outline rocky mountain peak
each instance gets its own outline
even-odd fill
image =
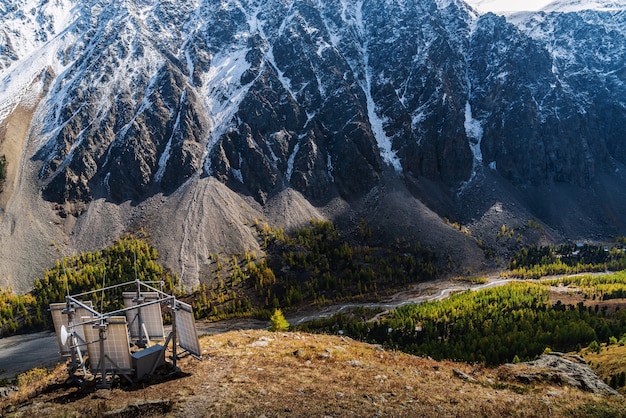
[[[5,124],[21,105],[33,110],[23,151],[9,157],[9,164],[19,165],[33,187],[77,218],[97,200],[136,206],[160,196],[187,195],[187,188],[212,177],[261,208],[291,189],[319,208],[339,199],[349,206],[367,201],[368,208],[358,208],[359,217],[381,206],[370,198],[391,183],[412,201],[422,201],[437,214],[469,223],[480,221],[497,202],[510,201],[522,208],[516,218],[537,219],[565,235],[571,222],[562,222],[548,190],[557,187],[576,202],[589,198],[602,202],[599,208],[580,207],[588,228],[608,236],[626,229],[614,215],[626,205],[626,198],[605,186],[622,182],[626,159],[623,61],[626,27],[622,5],[575,11],[562,5],[552,10],[506,18],[489,13],[481,15],[461,0],[327,1],[304,0],[259,2],[254,0],[197,1],[180,4],[170,1],[31,0],[25,4],[4,0],[0,20],[0,124]]]
[[[622,117],[603,123],[603,114],[619,115],[614,92],[624,87],[618,75],[599,79],[602,68],[618,61],[589,56],[588,50],[601,45],[623,46],[623,33],[616,29],[602,36],[579,36],[608,28],[608,23],[560,13],[514,25],[493,14],[480,16],[463,1],[424,1],[356,2],[273,1],[263,5],[250,2],[198,3],[177,7],[167,1],[156,4],[131,1],[115,2],[109,7],[80,3],[57,3],[56,13],[70,7],[78,15],[53,20],[55,13],[40,9],[35,21],[49,21],[48,31],[36,32],[31,41],[35,50],[53,50],[57,78],[40,109],[42,145],[35,157],[43,162],[40,173],[46,199],[87,201],[102,196],[118,201],[139,199],[160,190],[170,193],[195,174],[211,175],[261,201],[290,186],[315,200],[335,194],[345,197],[362,195],[377,183],[385,165],[399,173],[434,180],[454,189],[471,180],[488,165],[515,184],[570,183],[584,187],[614,159],[623,161],[621,146],[613,139]],[[5,63],[18,52],[5,52]],[[614,25],[621,23],[619,16],[611,13]],[[53,40],[37,49],[35,43]],[[583,37],[585,48],[576,47]]]

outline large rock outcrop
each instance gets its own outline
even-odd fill
[[[501,375],[517,381],[521,383],[535,383],[542,382],[562,384],[571,386],[586,391],[600,395],[621,396],[618,392],[601,380],[597,376],[581,357],[575,355],[571,355],[555,352],[540,356],[537,360],[518,364],[501,366]]]

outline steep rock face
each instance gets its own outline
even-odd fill
[[[247,53],[251,68],[242,75],[242,82],[252,80],[247,95],[241,102],[235,116],[237,122],[217,143],[210,155],[211,173],[230,182],[239,182],[262,203],[268,196],[290,185],[314,200],[326,198],[336,190],[345,197],[362,194],[374,185],[381,170],[382,163],[368,118],[366,98],[345,57],[331,45],[333,36],[318,8],[312,2],[296,2],[275,15],[262,11],[253,15],[252,19],[258,26],[258,33],[253,40],[253,49]]]
[[[624,91],[622,61],[625,23],[620,13],[608,11],[538,14],[513,24],[493,14],[479,16],[463,2],[430,0],[382,2],[368,1],[318,2],[314,0],[251,2],[193,2],[180,6],[166,0],[155,4],[138,1],[115,2],[108,6],[88,1],[73,3],[74,17],[63,20],[67,27],[62,32],[45,8],[34,19],[50,23],[28,38],[34,51],[50,39],[57,65],[50,73],[57,77],[39,111],[45,121],[40,132],[42,146],[36,156],[42,163],[43,194],[47,200],[88,202],[97,197],[137,201],[157,192],[171,193],[195,174],[212,176],[261,202],[287,188],[294,188],[313,201],[323,202],[337,195],[349,200],[363,195],[378,183],[386,165],[402,175],[434,181],[453,191],[479,179],[487,166],[517,185],[539,185],[560,182],[587,187],[599,171],[613,171],[626,157],[623,138],[624,106],[619,98]],[[5,45],[4,62],[19,59],[20,52]],[[6,45],[16,43],[20,36],[3,36]],[[9,5],[14,21],[19,15],[16,5]],[[23,24],[33,21],[21,15]]]
[[[542,184],[560,182],[586,187],[593,181],[597,172],[612,172],[615,168],[614,160],[624,163],[619,151],[623,146],[624,108],[617,96],[623,92],[624,85],[614,67],[604,45],[624,46],[624,36],[614,31],[603,36],[596,35],[606,19],[617,25],[618,15],[594,12],[596,19],[583,25],[580,16],[559,13],[530,20],[519,29],[507,23],[504,18],[489,14],[481,18],[472,40],[475,65],[473,69],[473,108],[483,121],[483,156],[505,177],[516,183]],[[536,36],[527,37],[526,32]]]
[[[584,10],[574,13],[551,12],[529,17],[517,25],[532,38],[542,43],[552,59],[554,76],[559,80],[563,94],[570,98],[571,105],[567,108],[563,100],[556,103],[564,108],[564,115],[560,115],[561,126],[566,135],[567,141],[562,148],[580,141],[586,149],[585,157],[594,169],[612,173],[616,168],[615,162],[622,164],[626,162],[624,150],[625,145],[626,107],[622,98],[626,92],[626,75],[623,64],[625,59],[626,35],[626,15],[614,4],[606,10]],[[562,111],[556,105],[555,110]]]
[[[465,105],[468,100],[469,86],[467,80],[469,35],[475,16],[463,2],[444,2],[424,1],[420,2],[399,2],[381,5],[372,1],[363,5],[364,37],[367,41],[369,68],[365,68],[372,93],[372,97],[383,123],[384,132],[391,140],[403,170],[412,175],[440,181],[449,186],[456,186],[470,177],[473,159],[464,125]],[[387,22],[394,22],[393,30]]]
[[[479,15],[461,0],[280,0],[170,1],[31,0],[25,5],[14,0],[0,3],[0,126],[19,105],[34,109],[24,149],[9,156],[9,165],[23,177],[13,183],[20,196],[39,192],[63,214],[96,216],[89,203],[105,201],[137,207],[165,196],[186,195],[177,208],[190,212],[199,207],[186,201],[201,198],[188,192],[209,179],[226,185],[259,213],[276,198],[293,191],[313,205],[352,220],[361,216],[398,235],[459,238],[450,228],[437,224],[434,232],[423,225],[437,220],[429,211],[474,225],[492,225],[489,209],[505,202],[524,225],[534,217],[561,233],[576,223],[578,237],[593,229],[594,237],[626,233],[618,214],[626,208],[626,197],[616,192],[615,185],[622,183],[626,156],[625,76],[626,26],[622,9],[541,12],[506,18],[491,14]],[[64,233],[85,237],[84,231],[72,231],[85,223],[71,216],[57,221]],[[144,226],[128,219],[120,217],[116,232]],[[557,195],[578,206],[564,218]],[[7,234],[16,236],[7,216],[3,217]],[[181,265],[187,263],[172,250],[168,257]],[[12,215],[19,216],[19,202],[9,205]],[[579,203],[591,195],[595,206]],[[203,264],[193,264],[188,270],[201,271]],[[249,246],[249,237],[233,241]],[[301,213],[317,213],[309,207]]]
[[[159,183],[164,191],[171,192],[201,168],[204,151],[203,143],[208,124],[202,104],[175,61],[161,59],[164,52],[146,36],[144,22],[122,5],[110,10],[96,8],[85,10],[75,23],[77,42],[69,52],[68,68],[51,91],[43,134],[48,136],[48,140],[35,157],[43,161],[40,176],[45,182],[43,194],[46,199],[62,203],[66,201],[89,201],[95,197],[106,196],[116,201],[132,200],[144,196],[152,183]],[[84,25],[92,25],[88,30]]]
[[[558,82],[551,70],[552,63],[549,55],[542,45],[526,37],[515,27],[507,23],[504,18],[489,14],[481,18],[471,39],[473,64],[470,73],[472,84],[472,100],[474,117],[482,122],[482,137],[481,148],[483,159],[505,177],[513,182],[539,184],[549,181],[567,181],[567,176],[572,169],[562,156],[554,153],[561,148],[560,140],[556,140],[560,130],[559,115],[555,115],[554,103],[563,99]],[[567,172],[558,176],[554,171],[562,168]],[[553,102],[545,106],[545,110],[541,107],[544,102]],[[562,147],[562,152],[568,152],[567,147]],[[581,170],[588,175],[589,169]],[[572,153],[573,158],[581,154]]]

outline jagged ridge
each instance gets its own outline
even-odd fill
[[[375,184],[386,164],[403,174],[440,181],[453,188],[475,179],[488,166],[517,184],[563,182],[587,186],[598,171],[611,171],[626,158],[621,139],[625,120],[623,109],[623,74],[617,67],[624,47],[623,14],[615,11],[587,11],[576,14],[537,15],[517,27],[492,14],[479,16],[463,2],[422,0],[418,2],[337,1],[333,2],[299,1],[191,3],[182,6],[169,2],[116,1],[109,5],[87,2],[75,3],[76,18],[61,29],[52,12],[32,43],[31,50],[52,49],[56,57],[47,73],[55,78],[39,113],[45,122],[40,130],[43,145],[35,156],[44,163],[40,171],[46,199],[87,201],[104,196],[118,201],[138,199],[161,189],[169,194],[194,174],[210,174],[261,201],[290,186],[312,199],[325,199],[337,192],[344,198],[364,194]],[[5,47],[4,62],[20,58],[15,50]],[[58,10],[67,10],[70,4],[61,4]],[[14,35],[5,44],[16,43]]]
[[[619,215],[626,207],[626,198],[621,191],[626,160],[623,56],[626,26],[622,10],[609,9],[527,14],[506,18],[492,14],[480,15],[461,0],[329,1],[300,0],[188,2],[126,0],[35,2],[24,5],[3,1],[0,34],[0,124],[22,106],[35,110],[22,154],[10,157],[8,164],[30,184],[31,180],[46,200],[57,203],[65,234],[75,234],[74,243],[102,244],[119,233],[149,224],[165,241],[173,230],[187,243],[165,255],[183,272],[193,264],[192,283],[205,267],[202,254],[215,248],[219,239],[206,224],[161,227],[176,212],[181,223],[206,216],[209,202],[226,205],[215,210],[226,219],[240,218],[218,196],[204,197],[203,190],[217,190],[213,177],[230,188],[270,218],[293,221],[270,202],[295,190],[318,208],[332,206],[331,214],[343,213],[350,221],[361,217],[380,224],[383,233],[439,242],[447,254],[468,250],[466,241],[453,248],[448,238],[459,238],[422,204],[439,214],[469,225],[475,236],[496,247],[494,228],[506,223],[526,224],[532,217],[544,222],[548,235],[598,238],[626,232],[626,223]],[[85,232],[81,228],[94,227],[102,207],[115,221],[107,231]],[[234,242],[251,242],[251,234],[241,225],[227,236]],[[3,229],[9,237],[22,229],[12,217],[4,217]],[[142,204],[153,209],[140,216],[127,214]],[[10,177],[3,201],[18,188]],[[133,204],[110,209],[102,201]],[[298,213],[318,213],[317,208],[300,206]],[[10,215],[19,218],[19,209],[11,208]]]

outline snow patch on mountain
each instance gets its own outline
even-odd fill
[[[448,7],[452,4],[453,1],[451,0],[436,0],[436,3],[439,9],[444,9]]]
[[[549,15],[555,13],[575,13],[588,11],[601,12],[605,12],[609,13],[622,11],[626,10],[626,2],[623,0],[616,1],[610,0],[558,0],[548,4],[540,10],[540,13],[534,12],[522,11],[506,14],[507,21],[517,26],[524,27],[527,23],[532,21],[537,22],[543,21]],[[550,33],[538,33],[534,35],[546,37]],[[615,30],[623,31],[623,27],[614,27]]]
[[[473,117],[471,104],[467,100],[465,107],[465,115],[464,126],[466,134],[469,140],[469,146],[473,156],[473,163],[472,172],[469,179],[462,186],[461,191],[474,180],[476,179],[479,174],[482,167],[483,157],[481,147],[483,136],[483,128],[480,122]]]
[[[300,144],[298,141],[295,146],[293,151],[289,157],[288,162],[287,169],[285,175],[288,183],[289,181],[290,183],[293,172],[295,159],[300,149]]]
[[[5,1],[0,16],[0,52],[3,46],[10,46],[11,51],[17,59],[22,59],[32,54],[35,50],[51,40],[69,26],[70,22],[78,16],[73,8],[76,1],[68,0],[56,0],[52,1],[38,0],[21,0],[16,2]],[[0,78],[2,75],[2,61],[0,61]]]
[[[26,58],[19,61],[7,70],[0,74],[1,77],[0,82],[0,122],[4,120],[13,110],[17,105],[21,103],[25,104],[32,103],[41,92],[31,89],[35,79],[39,76],[51,76],[63,72],[64,69],[55,58],[55,53],[61,44],[65,44],[60,39],[53,42],[59,46],[39,49]]]
[[[253,82],[243,86],[240,81],[243,74],[250,68],[250,64],[246,59],[246,54],[250,51],[246,48],[222,53],[213,58],[211,67],[205,77],[205,87],[203,93],[205,105],[211,125],[211,132],[207,146],[204,170],[211,175],[211,161],[209,156],[212,149],[226,131],[232,127],[231,123],[241,103]],[[258,74],[263,74],[261,69]]]
[[[294,100],[296,97],[296,92],[292,90],[291,84],[291,80],[285,76],[283,71],[279,68],[274,57],[273,46],[267,49],[265,56],[266,59],[274,69],[276,72],[277,76],[283,87],[290,95]]]
[[[357,30],[360,35],[361,45],[359,45],[364,68],[364,80],[361,80],[361,86],[366,96],[367,110],[371,128],[379,148],[383,161],[392,167],[399,173],[402,171],[402,165],[395,151],[393,151],[391,141],[384,130],[384,125],[385,121],[377,114],[376,104],[372,95],[372,71],[369,64],[369,54],[367,41],[365,35],[365,25],[362,11],[363,1],[358,1],[356,11],[356,20]]]
[[[482,163],[482,154],[480,144],[482,140],[483,134],[483,129],[480,122],[473,118],[471,105],[469,101],[467,101],[465,107],[465,117],[464,126],[467,136],[470,140],[470,146],[474,159],[478,163]]]
[[[330,154],[327,157],[327,172],[331,181],[335,181],[333,174],[333,169],[332,160]]]
[[[514,2],[510,0],[464,0],[477,10],[483,13],[491,12],[504,15],[516,15],[511,17],[516,20],[523,16],[528,16],[539,11],[544,12],[554,12],[569,13],[587,10],[608,11],[623,10],[626,5],[623,0],[558,0],[554,1],[548,0],[531,0]]]
[[[0,16],[0,122],[4,120],[18,103],[33,104],[41,92],[31,89],[36,78],[43,75],[49,77],[60,74],[65,68],[60,65],[56,56],[56,52],[67,48],[73,44],[74,39],[67,33],[64,37],[58,36],[78,17],[74,7],[75,2],[70,0],[43,1],[39,0],[26,0],[26,2],[4,2],[4,9]],[[8,61],[6,57],[13,57],[14,61]],[[30,12],[24,14],[25,9]],[[9,64],[3,67],[3,63]]]
[[[626,7],[626,3],[622,0],[617,1],[609,0],[558,0],[550,3],[541,9],[543,12],[552,12],[571,13],[585,10],[608,11],[622,10]]]
[[[499,14],[504,14],[508,12],[527,11],[537,11],[549,4],[551,0],[528,0],[522,1],[500,0],[464,0],[469,4],[476,9],[484,13],[491,12]]]
[[[154,176],[154,180],[159,183],[161,182],[166,169],[168,161],[171,155],[172,144],[174,137],[178,131],[180,125],[180,121],[182,110],[183,109],[179,109],[176,118],[172,132],[169,138],[164,151],[161,155],[159,159],[158,166],[158,170]],[[181,97],[180,104],[181,108],[186,99],[187,93],[185,90]]]

